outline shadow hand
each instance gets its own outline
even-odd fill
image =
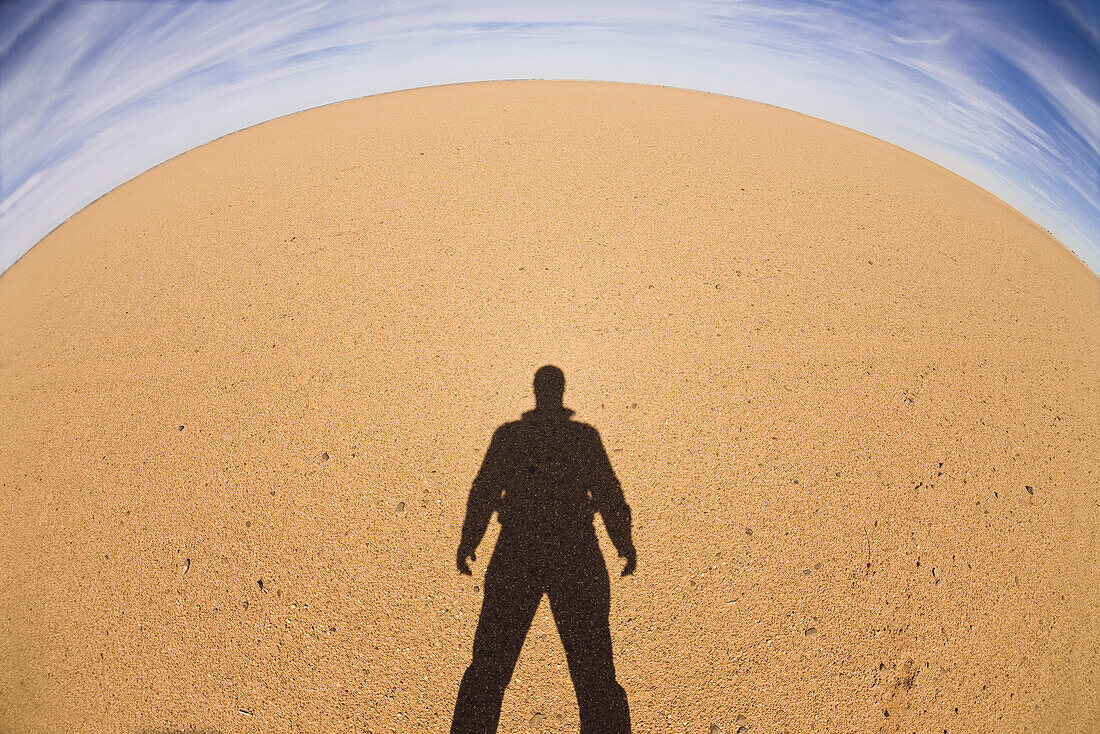
[[[456,564],[460,573],[464,575],[472,576],[472,572],[468,564],[467,560],[476,561],[476,555],[474,551],[460,548],[457,554]]]
[[[626,558],[626,563],[621,573],[621,577],[625,577],[633,574],[636,568],[636,554],[633,548],[621,557]]]

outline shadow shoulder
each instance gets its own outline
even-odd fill
[[[515,420],[503,423],[496,428],[493,433],[494,436],[506,437],[515,434],[524,428],[523,421],[521,420]]]
[[[579,434],[583,434],[589,437],[599,437],[599,431],[592,425],[583,421],[574,419],[571,419],[567,422],[571,429]]]

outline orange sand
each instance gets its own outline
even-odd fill
[[[453,565],[467,492],[494,427],[530,407],[530,375],[545,362],[563,367],[567,404],[601,431],[634,513],[639,573],[623,580],[601,525],[600,536],[612,569],[612,631],[620,680],[629,694],[635,732],[1100,731],[1100,280],[1043,230],[983,190],[923,159],[862,134],[780,109],[697,92],[602,83],[508,82],[429,88],[357,100],[281,118],[210,143],[143,174],[72,217],[0,278],[0,732],[410,732],[446,730],[479,611],[479,585],[496,531],[490,529],[471,579]],[[575,731],[577,714],[559,640],[543,603],[506,696],[501,731]]]

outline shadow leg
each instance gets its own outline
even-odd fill
[[[615,678],[611,639],[609,627],[610,589],[607,569],[596,545],[593,551],[581,552],[564,565],[550,586],[549,597],[552,612],[563,643],[578,702],[582,734],[630,734],[630,720],[626,694]]]
[[[499,543],[486,572],[484,600],[474,641],[472,662],[462,679],[451,727],[452,734],[491,734],[497,730],[502,700],[542,594],[522,556],[507,544]]]

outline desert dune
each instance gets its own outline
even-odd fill
[[[489,82],[411,90],[316,108],[225,136],[143,173],[68,219],[0,278],[0,732],[445,732],[473,640],[496,523],[480,546],[472,577],[459,575],[454,561],[469,490],[495,427],[532,408],[531,375],[545,363],[566,374],[565,405],[600,432],[633,514],[638,571],[625,579],[599,518],[596,525],[611,575],[611,628],[618,676],[629,698],[634,732],[1086,732],[1100,729],[1100,278],[1040,227],[979,187],[912,153],[848,129],[774,107],[698,92],[606,82]],[[500,731],[575,732],[578,714],[561,644],[544,600],[505,696]]]

